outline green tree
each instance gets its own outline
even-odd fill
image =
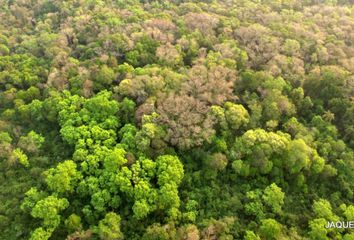
[[[284,203],[284,199],[285,195],[282,191],[275,183],[272,183],[272,184],[265,188],[262,198],[266,204],[266,205],[270,206],[275,213],[281,213],[281,208]]]
[[[120,216],[113,212],[110,212],[106,214],[104,219],[100,220],[96,231],[100,239],[104,239],[111,240],[115,239],[119,240],[124,238],[123,234],[120,229],[120,226],[121,220]]]
[[[282,230],[282,226],[276,220],[272,219],[265,219],[261,221],[260,232],[261,236],[262,236],[266,239],[278,239],[278,238],[280,235]]]
[[[50,189],[55,192],[60,193],[70,192],[74,191],[74,188],[81,177],[80,172],[77,171],[77,168],[76,163],[70,160],[67,160],[63,162],[58,164],[56,168],[52,168],[47,171],[46,174],[46,182],[49,188]]]
[[[94,85],[93,85],[95,90],[102,90],[111,85],[113,81],[116,77],[116,75],[114,71],[106,65],[104,65],[100,67],[100,68],[97,72],[94,77]]]

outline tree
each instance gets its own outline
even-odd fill
[[[311,220],[309,224],[311,229],[309,233],[310,239],[314,239],[325,240],[329,239],[327,236],[327,231],[324,227],[327,223],[327,222],[324,218],[321,218],[317,219]]]
[[[168,183],[176,183],[177,185],[181,182],[184,173],[182,164],[176,156],[164,155],[165,156],[161,156],[156,159],[158,171],[157,170],[158,180],[158,184],[160,185],[164,185]]]
[[[100,67],[100,68],[94,75],[94,77],[93,86],[95,90],[102,90],[111,85],[113,81],[116,77],[116,75],[113,70],[106,65],[104,65]]]
[[[123,239],[168,239],[172,240],[291,239],[352,239],[351,229],[324,228],[328,221],[350,221],[354,216],[351,204],[354,194],[354,60],[353,7],[352,0],[224,0],[185,1],[181,0],[84,0],[66,1],[0,0],[0,239]]]
[[[221,171],[225,169],[228,163],[228,161],[227,156],[221,153],[214,153],[205,161],[207,161],[207,165],[212,169],[217,171]]]
[[[291,39],[286,39],[282,49],[286,55],[291,56],[298,56],[300,54],[300,50],[301,46],[299,42],[297,40]]]
[[[170,209],[169,213],[171,218],[176,218],[175,213],[170,210],[177,209],[180,205],[180,200],[178,194],[178,186],[182,180],[184,173],[183,166],[177,157],[168,155],[158,157],[156,160],[157,164],[157,175],[158,183],[160,187],[159,198],[160,203],[160,207]]]
[[[309,168],[309,167],[311,163],[310,156],[312,153],[312,149],[306,145],[306,144],[302,139],[298,139],[298,140],[291,141],[288,146],[289,151],[288,156],[288,161],[287,165],[289,169],[289,172],[294,173],[300,172],[303,168]]]
[[[244,238],[246,240],[260,240],[260,237],[252,231],[247,230]]]
[[[156,60],[156,50],[158,46],[158,43],[154,40],[147,36],[141,36],[135,44],[134,48],[126,54],[126,60],[127,62],[135,67],[141,67],[155,62]]]
[[[21,164],[26,167],[29,167],[29,163],[27,155],[24,153],[23,152],[20,148],[17,148],[13,150],[11,158],[15,159],[10,161],[13,162],[17,161]]]
[[[96,231],[100,239],[115,240],[123,239],[124,237],[120,229],[120,224],[121,220],[120,216],[113,212],[110,212],[106,214],[104,219],[100,220]]]
[[[201,33],[205,34],[205,35],[209,34],[214,35],[214,29],[217,27],[219,20],[218,18],[209,14],[205,13],[194,13],[192,12],[185,15],[184,20],[188,28],[193,31],[197,30]]]
[[[77,168],[76,163],[70,160],[67,160],[63,162],[58,164],[56,168],[53,168],[49,169],[46,173],[46,182],[51,190],[55,192],[60,193],[73,192],[78,180],[79,181],[82,177],[81,174],[77,170]]]
[[[46,240],[50,238],[51,234],[51,232],[49,231],[44,230],[44,229],[40,227],[36,229],[35,229],[31,235],[30,240],[42,240],[40,239]]]
[[[169,143],[182,149],[187,149],[196,146],[202,145],[204,141],[210,141],[214,131],[212,128],[213,122],[208,112],[208,107],[202,102],[192,97],[175,95],[170,95],[163,99],[159,100],[157,104],[157,112],[159,115],[159,122],[166,130],[167,134],[166,138]]]
[[[211,105],[219,105],[223,104],[227,100],[234,100],[234,97],[232,93],[234,84],[237,78],[236,72],[232,70],[225,67],[220,66],[212,67],[209,69],[202,65],[194,65],[190,70],[188,75],[188,79],[182,86],[182,93],[186,95],[191,96],[201,101]]]
[[[243,126],[247,125],[249,123],[249,119],[250,117],[246,109],[241,105],[232,103],[233,102],[226,102],[223,108],[218,106],[212,106],[211,109],[211,113],[216,119],[220,127],[223,132],[223,134],[227,134],[227,132],[234,131],[236,131]]]
[[[12,139],[8,132],[2,131],[0,133],[0,150],[1,148],[0,153],[0,158],[9,158],[13,150],[12,148],[13,148],[11,144],[12,140]],[[15,160],[15,158],[11,158],[14,160]]]
[[[241,27],[237,30],[235,34],[237,38],[246,48],[247,53],[249,58],[249,63],[252,68],[256,69],[260,69],[269,61],[276,55],[277,51],[276,47],[279,43],[278,39],[270,34],[270,29],[261,25],[257,23],[251,25],[247,27]]]
[[[232,235],[230,233],[231,227],[235,220],[233,217],[225,217],[223,218],[218,220],[212,219],[206,221],[206,227],[202,232],[202,239],[211,239],[215,238],[220,239],[232,239]]]
[[[147,228],[142,238],[144,240],[166,240],[175,239],[176,230],[172,224],[161,225],[159,224],[153,224]]]
[[[314,201],[312,208],[313,206],[313,210],[318,218],[323,218],[329,221],[335,221],[339,218],[333,214],[331,204],[327,201],[329,200],[322,199],[318,199],[320,200]]]
[[[148,36],[159,42],[168,44],[173,42],[175,38],[174,35],[177,29],[175,24],[169,19],[155,18],[146,21],[144,25],[145,31]]]
[[[273,212],[277,213],[281,213],[281,208],[284,203],[284,197],[285,195],[279,187],[274,183],[272,183],[272,184],[265,188],[262,198],[264,200],[265,204],[271,207]]]
[[[180,53],[180,49],[176,48],[176,47],[169,43],[165,44],[167,45],[162,45],[157,48],[156,51],[156,55],[158,58],[161,65],[164,65],[172,67],[176,67],[182,65],[182,56]]]
[[[324,102],[326,106],[331,99],[336,98],[344,98],[348,93],[349,89],[347,88],[348,80],[349,73],[343,69],[337,66],[325,66],[313,71],[305,81],[304,86],[305,93],[314,98],[318,98]]]
[[[68,200],[64,198],[58,198],[54,196],[50,196],[38,201],[33,208],[31,212],[31,215],[36,218],[41,218],[43,221],[43,225],[46,230],[41,227],[37,228],[31,235],[31,239],[37,240],[42,239],[49,239],[53,231],[57,228],[60,223],[61,219],[59,213],[61,211],[67,208],[69,204]]]
[[[268,240],[269,239],[278,239],[278,238],[280,235],[282,230],[282,226],[276,220],[272,219],[265,219],[261,221],[260,232],[261,236]]]
[[[77,215],[75,214],[71,214],[65,221],[65,225],[67,228],[69,233],[75,232],[75,231],[83,229],[82,228],[81,218]]]
[[[179,228],[177,233],[178,239],[195,240],[201,239],[200,238],[200,233],[198,229],[195,225],[187,225]]]
[[[290,139],[289,135],[279,132],[275,133],[271,132],[267,132],[262,129],[257,129],[253,130],[249,130],[241,137],[237,138],[234,144],[233,148],[234,150],[231,157],[237,160],[240,158],[244,158],[251,168],[251,172],[255,173],[256,171],[265,174],[269,173],[272,169],[274,164],[272,160],[275,155],[283,153],[289,143]]]

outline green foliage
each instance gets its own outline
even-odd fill
[[[243,126],[247,125],[249,122],[249,115],[246,109],[241,105],[235,104],[231,102],[227,102],[224,104],[224,108],[222,108],[218,106],[212,106],[211,110],[221,128],[221,130],[226,132],[239,130],[240,127]]]
[[[173,226],[166,225],[168,226],[162,226],[159,224],[155,224],[153,225],[148,227],[145,234],[143,235],[142,239],[145,240],[166,240],[173,239],[175,233],[172,228],[172,230],[169,229]]]
[[[25,136],[21,136],[18,142],[18,146],[25,150],[27,152],[31,154],[36,154],[40,150],[42,146],[45,141],[45,138],[39,134],[33,131],[31,131]]]
[[[353,8],[350,0],[314,0],[211,1],[154,0],[14,1],[0,1],[0,239],[132,239],[199,240],[264,239],[353,239],[352,229],[324,228],[329,221],[353,221],[354,172],[353,35]]]
[[[102,65],[99,70],[96,74],[94,78],[94,89],[98,90],[102,90],[103,89],[107,86],[111,85],[116,76],[115,75],[114,71],[106,65]]]
[[[285,194],[282,191],[275,183],[272,184],[266,188],[265,187],[264,193],[262,197],[265,203],[272,208],[272,209],[275,213],[279,213],[281,212],[281,208],[284,203],[284,198]]]
[[[21,89],[30,87],[42,82],[46,74],[45,70],[46,64],[41,60],[27,54],[17,54],[9,56],[0,56],[0,68],[1,72],[0,77],[0,82],[2,86],[2,89],[8,89],[13,86]]]
[[[30,166],[29,165],[29,163],[28,158],[26,154],[24,154],[22,150],[18,148],[14,149],[12,153],[12,157],[22,165],[26,167]]]
[[[51,235],[51,232],[49,231],[47,231],[40,227],[40,228],[35,229],[33,233],[31,235],[30,240],[43,240],[41,239],[45,240],[49,239]]]
[[[41,200],[46,197],[46,194],[42,192],[39,192],[38,189],[34,188],[30,188],[25,194],[26,197],[21,205],[21,209],[26,212],[30,212],[34,207],[39,200]]]
[[[282,227],[276,220],[272,219],[266,219],[261,221],[260,232],[261,236],[262,236],[266,239],[278,239],[281,233]]]
[[[147,36],[143,36],[136,42],[134,47],[133,50],[128,52],[126,56],[126,61],[130,64],[136,67],[145,65],[150,64],[156,61],[156,57],[155,53],[158,45],[156,41]]]
[[[60,211],[66,209],[69,205],[67,199],[63,198],[58,198],[54,196],[50,196],[38,201],[31,211],[31,215],[36,218],[40,218],[44,220],[43,221],[44,226],[51,227],[55,228],[55,227],[59,225],[60,221],[60,216],[58,215]]]
[[[329,221],[334,221],[338,218],[332,213],[332,208],[330,203],[327,200],[323,199],[319,199],[319,200],[314,202],[313,205],[313,209],[317,217],[326,219]]]
[[[268,132],[262,129],[248,130],[242,137],[237,138],[233,147],[232,158],[236,158],[245,157],[246,163],[250,164],[250,173],[254,174],[258,172],[265,174],[269,173],[272,169],[274,164],[272,159],[279,154],[283,153],[289,143],[289,135],[279,132],[278,133]]]
[[[252,231],[247,230],[245,235],[244,240],[260,240],[261,238]]]
[[[9,55],[10,51],[8,47],[3,44],[0,44],[0,55],[2,56]]]
[[[82,228],[81,219],[78,215],[74,214],[71,214],[65,221],[65,226],[67,227],[68,231],[69,232],[73,232]]]
[[[158,184],[162,186],[169,183],[174,183],[178,185],[181,181],[183,177],[184,172],[183,170],[183,166],[179,160],[176,156],[172,156],[166,155],[165,156],[161,156],[156,159],[157,165]]]
[[[74,186],[78,183],[75,183],[81,178],[80,174],[77,170],[77,166],[76,165],[73,161],[68,160],[61,163],[59,163],[57,167],[49,169],[46,173],[46,182],[51,190],[58,193],[72,192],[74,190]]]
[[[310,222],[310,229],[309,235],[310,239],[314,239],[325,240],[329,239],[327,236],[327,231],[324,227],[327,223],[326,219],[320,218],[319,219],[315,219],[311,221]]]
[[[97,233],[101,239],[113,240],[114,239],[118,240],[124,238],[122,233],[120,229],[120,224],[121,220],[120,216],[113,212],[111,212],[106,214],[104,219],[100,220],[97,229]]]

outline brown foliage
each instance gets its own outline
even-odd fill
[[[83,84],[83,96],[87,98],[91,96],[92,96],[93,92],[93,82],[90,80],[85,80]]]
[[[194,225],[186,225],[188,226],[184,226],[178,229],[178,239],[181,240],[199,240],[200,238],[200,234],[198,228]]]
[[[178,65],[182,63],[182,57],[179,52],[175,47],[175,46],[169,43],[167,43],[167,44],[159,46],[156,51],[156,55],[162,63],[164,63],[170,66]]]
[[[246,27],[240,27],[236,32],[236,38],[244,45],[249,57],[251,67],[255,68],[255,69],[260,67],[265,64],[273,58],[277,53],[280,45],[279,40],[275,37],[271,36],[270,30],[262,25],[256,24]]]
[[[215,34],[214,30],[217,26],[220,20],[216,17],[206,13],[194,13],[192,12],[185,15],[185,22],[187,27],[192,30],[199,30],[201,33],[206,34],[210,34],[214,35]]]
[[[176,30],[176,27],[174,23],[169,20],[165,19],[152,19],[148,21],[147,21],[144,26],[146,34],[153,39],[158,41],[162,43],[170,43],[174,42],[174,34]]]
[[[220,105],[224,102],[228,100],[232,100],[234,98],[233,93],[233,87],[235,82],[237,78],[236,71],[227,68],[222,66],[218,66],[208,69],[202,65],[196,65],[190,70],[188,75],[189,77],[187,81],[183,84],[182,89],[182,93],[193,97],[210,105]]]
[[[154,100],[151,98],[149,99],[148,99],[142,104],[138,107],[135,113],[135,120],[138,125],[141,124],[142,117],[145,115],[149,115],[153,113],[155,110]]]
[[[0,143],[0,159],[8,159],[9,161],[9,158],[13,149],[12,145],[10,143],[2,142],[4,143]]]
[[[200,146],[205,141],[209,141],[214,132],[213,127],[213,121],[211,117],[208,113],[209,109],[205,103],[190,96],[170,95],[165,98],[161,98],[157,105],[157,112],[160,116],[159,118],[160,124],[165,125],[167,134],[166,140],[175,146],[177,146],[181,149],[187,149],[194,146]]]
[[[230,235],[227,234],[228,231],[229,233],[229,226],[233,224],[235,220],[235,218],[231,217],[225,217],[225,218],[218,220],[211,220],[209,224],[202,232],[202,239],[209,240],[215,240],[223,238],[228,239]]]
[[[93,234],[91,230],[87,230],[85,231],[77,231],[67,236],[66,240],[85,240],[92,239],[92,236]]]
[[[224,154],[220,153],[215,153],[210,157],[209,162],[210,167],[216,170],[223,170],[227,166],[228,160],[226,156]]]
[[[68,87],[68,80],[66,74],[60,71],[57,70],[59,69],[54,68],[51,72],[48,77],[47,84],[50,86],[52,86],[57,89],[61,91],[67,89]]]
[[[267,66],[267,70],[274,76],[283,76],[284,78],[288,80],[295,85],[301,85],[304,74],[305,74],[304,63],[302,60],[296,57],[289,57],[282,55],[276,55],[272,60],[268,62]]]

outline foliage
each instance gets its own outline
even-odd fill
[[[354,171],[354,62],[353,5],[349,0],[304,1],[294,0],[238,1],[234,0],[202,1],[121,0],[109,1],[96,0],[48,1],[11,0],[0,3],[0,239],[67,239],[196,240],[267,239],[353,239],[353,230],[324,228],[329,221],[353,221]]]

